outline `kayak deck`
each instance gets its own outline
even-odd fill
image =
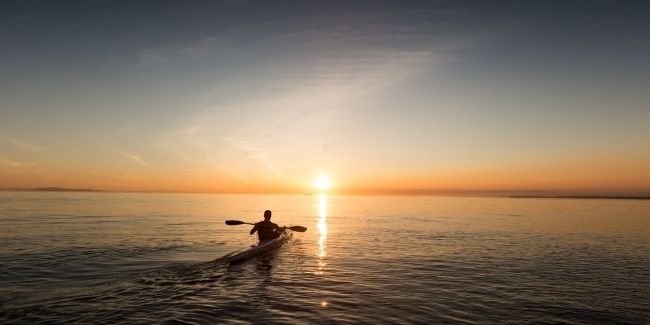
[[[249,247],[240,250],[233,253],[226,258],[228,263],[235,263],[240,262],[258,255],[276,249],[280,247],[287,241],[291,238],[293,232],[289,229],[285,229],[283,233],[280,234],[280,236],[274,239],[258,243]]]

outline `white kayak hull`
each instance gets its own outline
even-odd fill
[[[237,263],[261,254],[267,252],[271,251],[280,247],[287,241],[291,238],[293,232],[289,229],[285,229],[285,231],[277,238],[259,243],[235,252],[228,256],[226,259],[228,263]]]

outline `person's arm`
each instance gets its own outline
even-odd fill
[[[252,235],[258,230],[257,227],[258,227],[257,224],[257,222],[252,229],[251,228],[250,235]]]

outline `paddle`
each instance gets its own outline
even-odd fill
[[[304,232],[308,229],[306,227],[300,226],[290,226],[292,227],[287,227],[287,228],[292,230],[293,231],[300,232]]]
[[[227,220],[224,222],[228,225],[238,225],[245,224],[254,225],[253,223],[249,223],[236,220]]]
[[[228,225],[239,225],[243,224],[254,225],[253,223],[249,223],[241,221],[235,220],[227,220],[224,222]],[[297,232],[304,232],[308,229],[306,227],[300,226],[290,226],[292,227],[287,227],[287,228]]]

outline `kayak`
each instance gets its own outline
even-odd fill
[[[233,253],[226,258],[228,263],[237,263],[261,254],[267,252],[271,251],[280,247],[293,236],[293,231],[287,228],[281,233],[279,237],[269,240],[261,242],[246,248],[240,250]]]

